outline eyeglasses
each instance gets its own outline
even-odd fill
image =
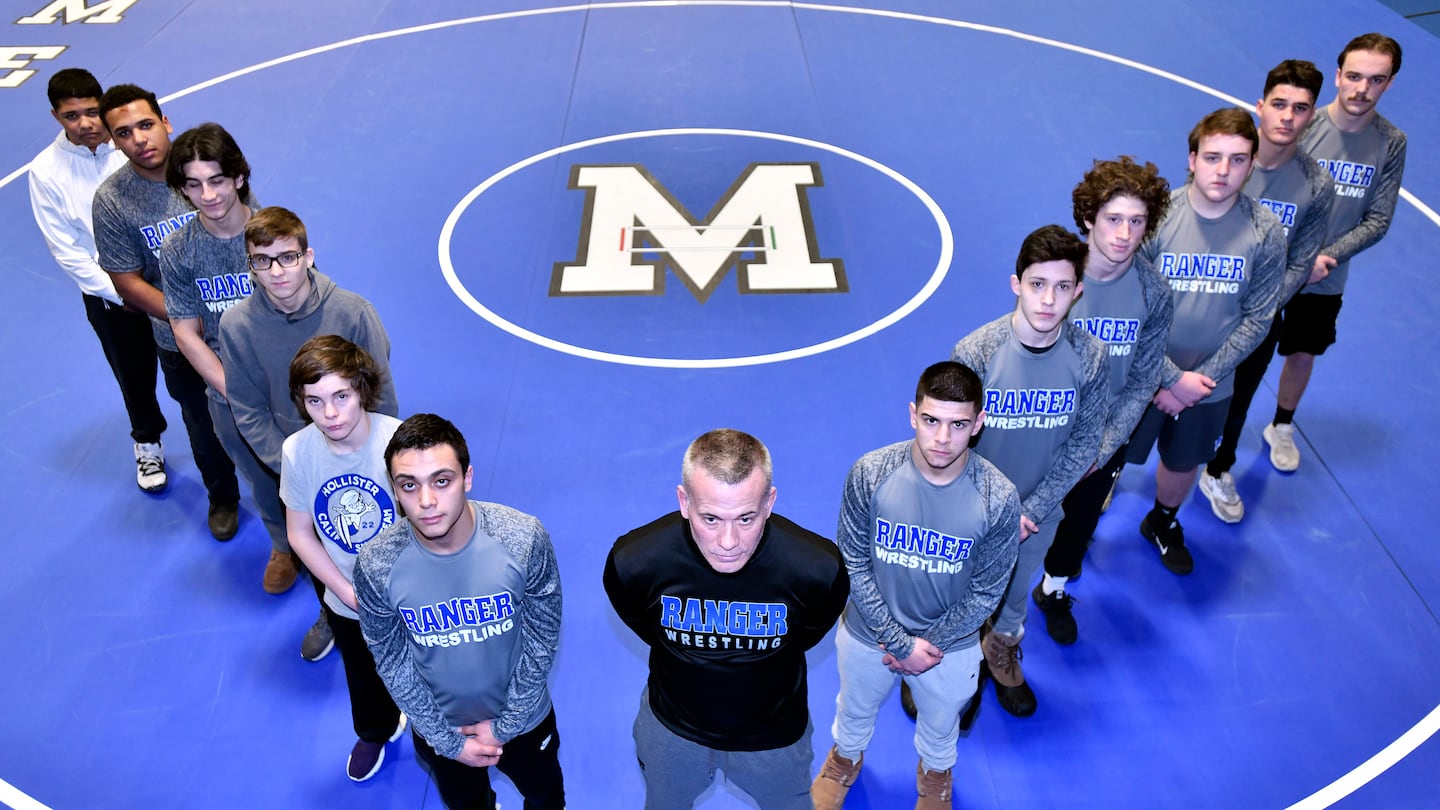
[[[249,266],[256,271],[265,271],[270,269],[273,263],[278,263],[281,268],[291,268],[297,266],[304,254],[298,251],[288,251],[273,257],[265,254],[252,254],[248,256]]]

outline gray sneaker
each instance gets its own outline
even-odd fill
[[[137,467],[137,484],[144,492],[158,494],[166,489],[168,482],[164,459],[163,448],[159,442],[134,444],[134,451]]]
[[[1294,440],[1294,425],[1289,423],[1281,424],[1271,424],[1266,426],[1263,431],[1263,438],[1270,448],[1269,457],[1272,464],[1277,470],[1284,472],[1292,472],[1299,468],[1300,460],[1300,455]]]
[[[1245,514],[1244,504],[1237,491],[1233,477],[1227,470],[1218,477],[1212,477],[1207,470],[1202,469],[1199,479],[1199,489],[1208,500],[1215,515],[1224,522],[1231,524],[1239,523]]]
[[[332,630],[329,626],[323,608],[316,621],[304,636],[302,643],[302,657],[306,660],[313,662],[319,661],[328,655],[334,647],[334,639]]]

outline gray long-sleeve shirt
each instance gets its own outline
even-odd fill
[[[1333,180],[1333,201],[1322,254],[1336,259],[1338,263],[1326,279],[1302,289],[1302,294],[1342,294],[1348,278],[1349,260],[1381,239],[1388,231],[1398,199],[1406,160],[1407,136],[1378,113],[1370,126],[1357,133],[1345,133],[1336,127],[1326,106],[1318,111],[1301,137],[1300,144]]]
[[[552,709],[547,680],[558,646],[562,604],[559,574],[549,536],[536,518],[498,504],[470,501],[477,528],[466,548],[446,556],[427,551],[416,539],[409,520],[398,520],[379,537],[361,546],[355,570],[355,586],[362,632],[375,659],[378,673],[399,707],[409,716],[417,732],[441,755],[453,759],[463,750],[464,739],[457,727],[492,719],[492,734],[503,743],[536,727]]]
[[[1071,323],[1102,340],[1109,352],[1109,365],[1111,400],[1097,456],[1097,464],[1106,461],[1128,440],[1159,387],[1160,372],[1165,363],[1167,342],[1173,316],[1173,304],[1168,283],[1138,252],[1130,267],[1118,277],[1104,281],[1086,280],[1082,294],[1074,303],[1068,316]]]
[[[1245,194],[1271,210],[1280,220],[1288,239],[1287,268],[1278,298],[1278,306],[1284,306],[1307,282],[1315,260],[1323,247],[1333,199],[1330,175],[1302,149],[1298,149],[1291,160],[1273,169],[1265,169],[1257,166],[1244,187]]]
[[[1286,239],[1280,221],[1270,210],[1241,193],[1231,209],[1215,220],[1200,216],[1189,203],[1188,184],[1173,192],[1169,212],[1154,236],[1140,250],[1170,282],[1175,310],[1160,385],[1167,388],[1174,386],[1188,369],[1215,380],[1211,401],[1221,401],[1233,394],[1233,373],[1236,366],[1255,349],[1270,328],[1286,268]]]
[[[902,441],[865,454],[850,469],[842,497],[837,539],[850,578],[850,599],[842,620],[846,632],[869,645],[884,644],[886,651],[902,659],[912,654],[917,636],[945,652],[977,644],[979,627],[993,612],[1005,590],[1018,553],[1019,501],[1012,483],[993,465],[972,451],[961,474],[949,484],[936,485],[923,478],[911,458],[912,441]]]
[[[1012,480],[1022,499],[1022,513],[1037,525],[1047,519],[1082,475],[1096,463],[1109,404],[1109,370],[1105,345],[1092,335],[1066,321],[1055,344],[1043,353],[1033,353],[1022,345],[1012,326],[1013,313],[1008,313],[964,337],[955,347],[951,358],[970,367],[981,377],[986,389],[986,425],[975,448]]]

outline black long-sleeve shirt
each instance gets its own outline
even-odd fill
[[[604,570],[604,587],[618,615],[650,648],[648,690],[650,707],[659,721],[677,735],[711,748],[729,751],[760,751],[790,746],[802,736],[808,723],[806,651],[820,641],[839,618],[849,592],[848,575],[836,545],[774,513],[753,556],[740,571],[728,574],[713,571],[698,549],[680,512],[674,512],[623,536],[613,545]]]

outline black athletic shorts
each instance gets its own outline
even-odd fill
[[[1279,316],[1281,320],[1278,354],[1285,356],[1297,353],[1319,355],[1336,342],[1337,333],[1336,326],[1343,295],[1302,294],[1296,296],[1284,307]]]
[[[1161,459],[1169,469],[1179,471],[1192,469],[1208,462],[1213,458],[1222,435],[1231,397],[1216,401],[1204,400],[1182,411],[1178,419],[1167,415],[1152,404],[1147,408],[1130,439],[1126,461],[1131,464],[1144,464],[1152,448],[1158,444]]]

